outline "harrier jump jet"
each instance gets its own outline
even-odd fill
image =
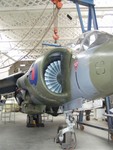
[[[34,62],[26,73],[20,73],[14,74],[6,78],[0,80],[0,95],[12,92],[15,92],[15,97],[17,101],[21,108],[21,111],[27,114],[27,126],[33,126],[33,121],[35,120],[37,126],[45,126],[41,121],[41,114],[45,112],[54,116],[59,115],[58,111],[60,108],[63,114],[64,112],[66,119],[67,127],[59,130],[58,137],[62,143],[63,139],[63,135],[67,132],[74,132],[74,121],[72,111],[82,106],[82,102],[87,99],[89,100],[93,100],[101,97],[105,97],[113,94],[113,36],[107,33],[98,31],[90,31],[83,34],[76,39],[71,43],[65,46],[66,47],[56,48],[41,56]]]

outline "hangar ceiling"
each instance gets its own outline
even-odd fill
[[[58,44],[64,45],[74,39],[81,33],[81,30],[77,14],[75,5],[71,2],[67,0],[62,0],[63,2],[63,6],[61,10],[59,12],[55,11],[55,8],[50,0],[0,0],[0,59],[0,72],[2,72],[4,68],[10,67],[14,63],[19,60],[32,60],[36,59],[39,55],[51,49],[51,47],[43,46],[42,45],[43,41],[44,42],[54,43],[53,36],[53,32],[54,24],[58,24],[58,33],[60,37],[58,41]],[[107,15],[112,15],[113,3],[111,0],[95,0],[96,7],[98,19],[98,23],[99,23],[102,29],[106,28],[102,23],[102,19],[107,12]],[[86,11],[87,9],[83,7],[82,9],[84,18],[86,19],[87,12]],[[68,14],[72,19],[68,18],[67,15]]]

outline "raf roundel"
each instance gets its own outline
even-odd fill
[[[29,80],[31,84],[36,86],[38,81],[38,68],[36,64],[34,64],[31,69],[30,73],[29,74]]]

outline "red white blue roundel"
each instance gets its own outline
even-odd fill
[[[37,64],[34,64],[31,69],[30,73],[29,74],[29,80],[31,84],[36,86],[38,79],[38,69]]]

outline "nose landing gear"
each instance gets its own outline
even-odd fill
[[[58,131],[56,138],[56,143],[59,143],[60,144],[62,149],[67,149],[65,150],[75,149],[75,148],[77,144],[76,136],[74,128],[75,124],[75,121],[73,116],[72,111],[68,111],[64,112],[64,113],[66,120],[67,125],[65,126],[59,126]]]

